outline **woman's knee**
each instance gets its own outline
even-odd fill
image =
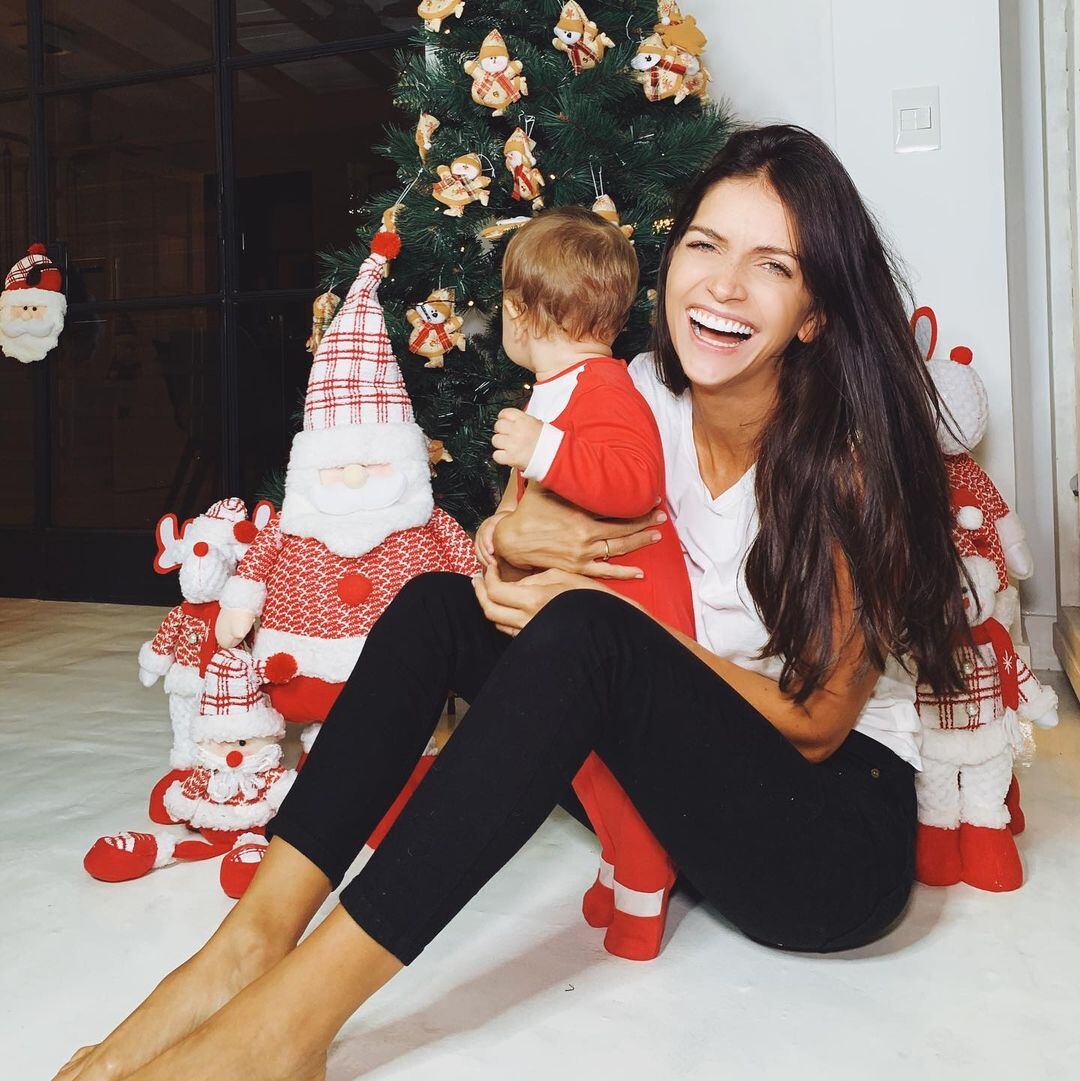
[[[640,614],[629,604],[614,594],[594,589],[572,589],[560,594],[548,602],[531,620],[519,637],[535,646],[550,645],[579,651],[584,645],[617,639],[623,632],[628,622]]]

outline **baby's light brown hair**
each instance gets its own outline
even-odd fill
[[[623,327],[637,291],[639,268],[634,246],[616,226],[583,207],[567,206],[543,211],[517,231],[506,248],[502,269],[503,297],[524,311],[522,315],[531,334],[541,338],[558,329],[572,340],[612,342]]]

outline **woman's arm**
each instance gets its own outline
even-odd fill
[[[707,665],[786,737],[809,762],[823,762],[837,749],[855,725],[880,675],[866,660],[865,649],[857,631],[854,615],[853,590],[845,569],[838,572],[838,608],[832,633],[837,662],[824,683],[801,705],[781,691],[776,681],[718,656],[684,634],[659,620],[655,620]],[[569,589],[586,588],[615,592],[587,577],[552,569],[512,583],[502,581],[495,570],[473,580],[485,615],[507,633],[515,634],[552,598]],[[621,596],[623,600],[646,612],[643,607]]]
[[[661,535],[653,527],[666,518],[659,509],[636,519],[614,522],[596,518],[537,485],[529,485],[515,511],[499,519],[494,531],[495,554],[508,563],[519,568],[558,569],[569,573],[601,578],[626,579],[641,576],[638,568],[610,564],[605,561],[608,557],[626,555],[658,541]]]

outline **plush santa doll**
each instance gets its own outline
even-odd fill
[[[472,542],[453,519],[433,504],[427,441],[417,423],[386,329],[376,292],[385,263],[401,249],[395,233],[378,232],[369,255],[315,355],[308,385],[303,429],[293,440],[280,516],[273,518],[241,561],[222,594],[217,633],[222,646],[241,641],[261,615],[252,650],[257,659],[283,652],[295,658],[298,673],[287,683],[269,688],[271,700],[289,722],[315,723],[301,737],[306,751],[354,666],[373,624],[401,587],[414,576],[427,571],[477,572]]]
[[[152,639],[143,643],[138,654],[139,680],[147,688],[164,675],[164,689],[168,697],[173,740],[169,758],[171,770],[154,786],[150,801],[150,818],[159,824],[171,821],[160,802],[168,786],[194,767],[197,754],[190,730],[198,709],[206,665],[217,648],[214,627],[219,609],[218,599],[229,577],[274,508],[268,503],[257,504],[251,521],[241,498],[218,500],[203,514],[179,527],[175,514],[165,515],[156,525],[157,551],[153,568],[162,575],[177,569],[183,602],[168,613]]]
[[[27,255],[16,262],[7,275],[0,298],[0,349],[6,356],[24,363],[42,360],[56,345],[64,326],[66,311],[66,298],[63,292],[61,270],[46,256],[44,245],[34,244],[29,247]]]
[[[991,559],[972,553],[962,560],[973,585],[964,584],[964,602],[975,644],[961,646],[959,660],[965,684],[961,691],[938,695],[925,685],[918,687],[917,706],[923,726],[922,769],[916,778],[919,821],[916,850],[916,878],[927,885],[947,885],[962,881],[984,890],[1007,891],[1020,887],[1023,877],[1006,803],[1015,756],[1029,755],[1032,747],[1030,721],[1047,728],[1057,724],[1057,698],[1052,689],[1043,687],[1017,654],[1007,628],[993,617],[999,575]]]
[[[208,662],[199,709],[190,731],[196,745],[195,768],[169,786],[162,800],[171,824],[183,824],[202,835],[200,840],[187,840],[165,832],[127,832],[98,839],[84,858],[84,867],[92,877],[106,881],[128,881],[172,862],[199,860],[225,855],[220,872],[221,886],[230,897],[239,897],[253,877],[266,846],[263,829],[277,811],[295,777],[295,771],[281,768],[284,722],[260,687],[265,683],[289,678],[296,669],[290,657],[272,657],[262,663],[239,649],[218,650]]]

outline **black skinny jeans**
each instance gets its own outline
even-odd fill
[[[573,590],[552,600],[515,639],[507,637],[485,619],[466,576],[432,572],[409,582],[379,619],[303,770],[269,829],[308,857],[336,886],[415,766],[452,689],[471,706],[435,764],[365,868],[341,893],[340,903],[366,932],[407,965],[541,826],[592,749],[605,761],[684,876],[733,924],[755,940],[789,950],[830,951],[860,946],[881,935],[900,914],[912,887],[916,810],[912,768],[878,742],[853,732],[826,762],[813,765],[725,682],[654,621],[617,597],[590,590]]]

